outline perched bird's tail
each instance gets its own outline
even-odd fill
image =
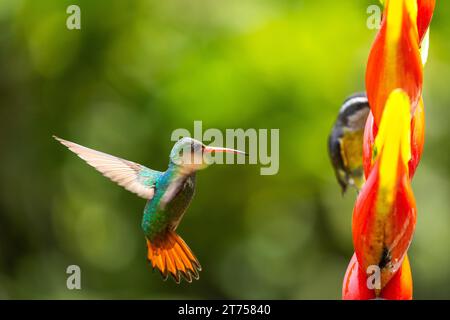
[[[161,237],[159,237],[151,241],[147,239],[148,259],[151,263],[153,268],[157,268],[164,278],[165,281],[170,274],[178,284],[181,276],[188,282],[192,282],[192,278],[198,280],[199,276],[198,272],[201,271],[201,266],[197,259],[182,238],[173,231],[168,231]]]

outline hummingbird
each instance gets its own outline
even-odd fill
[[[128,190],[147,200],[143,215],[141,226],[145,236],[147,247],[147,258],[153,268],[159,270],[165,281],[170,275],[178,284],[182,278],[190,283],[194,279],[198,280],[201,269],[200,263],[186,243],[176,232],[178,226],[191,202],[195,192],[196,176],[197,171],[205,168],[212,162],[208,160],[208,154],[223,152],[247,155],[241,151],[227,148],[208,146],[197,140],[187,137],[178,140],[174,145],[170,153],[168,168],[163,172],[150,169],[137,163],[106,154],[54,136],[53,137],[106,177]]]
[[[370,109],[366,93],[357,93],[347,98],[342,105],[328,139],[328,149],[331,162],[334,169],[337,180],[342,190],[344,195],[349,185],[356,188],[358,192],[362,187],[365,181],[363,166],[363,141],[365,124],[370,113]]]

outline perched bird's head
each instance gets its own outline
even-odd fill
[[[201,142],[192,138],[184,137],[175,143],[170,154],[170,162],[182,168],[189,173],[206,168],[211,163],[211,159],[208,158],[208,155],[214,152],[225,152],[239,154],[245,154],[244,152],[232,149],[226,148],[207,146]]]

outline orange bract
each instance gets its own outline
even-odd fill
[[[387,284],[399,269],[413,236],[416,222],[416,207],[415,202],[409,182],[405,172],[399,172],[399,177],[394,193],[394,202],[390,205],[386,211],[379,209],[378,203],[383,196],[383,192],[379,187],[379,163],[377,162],[374,168],[358,198],[353,214],[353,239],[356,255],[359,263],[364,271],[371,266],[379,266],[381,270],[381,283],[382,289]]]
[[[356,254],[354,254],[349,264],[344,278],[342,294],[343,300],[370,300],[376,298],[375,290],[369,288],[367,284],[367,279],[368,275],[361,268],[356,257]],[[379,297],[383,299],[396,300],[411,300],[413,292],[411,271],[408,257],[406,255],[400,269],[392,278],[386,286],[380,291]]]
[[[417,4],[412,0],[391,0],[386,2],[386,11],[383,20],[381,29],[373,45],[370,53],[366,71],[366,87],[368,99],[374,118],[375,124],[379,125],[386,101],[390,93],[397,88],[402,88],[408,95],[411,101],[411,113],[413,113],[419,102],[422,92],[423,68],[419,48],[419,39],[417,25]]]
[[[370,299],[377,298],[403,300],[412,298],[412,277],[407,253],[415,228],[417,211],[414,197],[411,187],[411,182],[423,152],[425,126],[424,107],[422,98],[423,70],[420,48],[429,28],[435,5],[435,0],[387,0],[381,29],[377,36],[370,52],[366,73],[366,89],[371,110],[366,123],[363,142],[363,163],[365,176],[367,180],[359,195],[354,208],[352,226],[355,253],[346,272],[343,285],[343,299]],[[367,282],[370,267],[380,268],[380,288],[370,289]],[[422,49],[425,62],[428,46],[424,45]]]
[[[419,38],[421,43],[429,27],[433,14],[435,6],[436,1],[434,0],[417,0],[418,11],[417,22],[418,32]]]
[[[425,113],[423,99],[421,99],[418,106],[415,111],[411,123],[411,158],[408,164],[409,170],[409,175],[412,180],[418,165],[422,156],[425,137]],[[366,180],[373,165],[373,161],[372,157],[373,153],[373,146],[378,129],[374,123],[374,119],[372,114],[369,114],[366,124],[363,142],[363,164]]]

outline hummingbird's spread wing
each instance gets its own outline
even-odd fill
[[[145,199],[152,200],[155,190],[155,185],[157,178],[163,173],[148,168],[139,164],[126,160],[73,143],[54,136],[54,138],[60,142],[77,155],[102,174],[126,189]]]

